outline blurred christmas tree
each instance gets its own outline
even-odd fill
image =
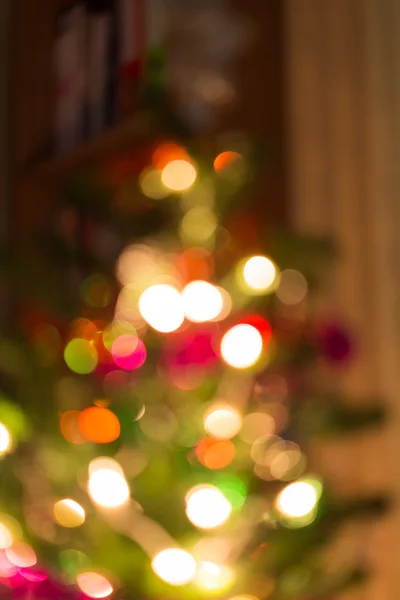
[[[326,566],[323,551],[345,521],[381,512],[385,504],[380,498],[337,499],[307,458],[308,445],[318,437],[356,430],[382,420],[381,409],[353,410],[340,391],[338,370],[351,359],[352,343],[344,328],[314,312],[315,298],[332,257],[327,242],[273,234],[256,217],[246,198],[262,150],[242,135],[230,135],[198,148],[195,140],[180,127],[174,133],[108,160],[94,170],[76,176],[65,182],[62,204],[39,242],[13,259],[8,274],[17,326],[4,331],[0,339],[0,451],[3,458],[0,527],[0,578],[11,597],[74,597],[197,598],[326,600],[345,586],[364,579],[364,564],[355,564],[345,571]],[[177,121],[157,105],[157,120],[176,125]],[[196,101],[187,112],[199,114]]]

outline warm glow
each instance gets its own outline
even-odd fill
[[[180,292],[175,288],[166,284],[159,284],[148,288],[141,295],[139,301],[139,309],[142,316],[151,327],[162,333],[168,333],[174,331],[180,327],[184,319],[184,312],[182,298]]]
[[[235,446],[231,440],[222,440],[220,441],[214,441],[206,448],[202,454],[196,452],[199,459],[207,468],[214,470],[222,469],[228,466],[233,460],[235,458],[236,450]]]
[[[234,437],[240,430],[242,423],[242,418],[238,411],[234,408],[228,405],[217,405],[208,410],[205,415],[204,422],[204,427],[207,432],[208,433],[218,439],[229,439]]]
[[[239,324],[230,329],[224,336],[221,343],[221,355],[225,362],[232,367],[240,369],[248,368],[256,363],[260,356],[263,348],[263,340],[259,331],[253,326],[246,324]]]
[[[213,210],[205,206],[196,206],[198,207],[191,208],[184,216],[181,222],[180,229],[180,235],[184,242],[189,245],[204,245],[208,246],[212,241],[218,225],[217,219]]]
[[[11,437],[9,432],[7,428],[1,423],[0,424],[0,455],[5,453],[10,450],[11,446]]]
[[[104,598],[108,596],[113,592],[113,588],[110,582],[102,575],[98,573],[92,572],[85,572],[77,575],[77,584],[81,591],[89,597],[97,599]]]
[[[86,440],[98,443],[110,443],[118,438],[120,434],[120,424],[118,419],[113,412],[106,408],[96,406],[90,407],[81,412],[79,416],[79,430]]]
[[[186,496],[186,513],[190,521],[197,527],[203,529],[211,529],[220,526],[228,520],[232,511],[232,507],[230,503],[218,488],[211,485],[199,485],[192,489]]]
[[[0,549],[3,550],[10,547],[13,543],[13,537],[12,533],[8,527],[4,524],[0,522]]]
[[[214,319],[219,315],[223,308],[223,299],[221,294],[217,287],[205,281],[198,280],[190,283],[183,289],[182,296],[185,315],[188,320],[199,323],[209,321]]]
[[[197,174],[195,167],[188,160],[177,159],[170,162],[163,168],[161,176],[162,182],[170,190],[178,192],[186,190],[192,186],[196,180]]]
[[[73,500],[69,499],[65,499],[59,501],[55,503],[53,510],[56,521],[63,527],[72,528],[77,527],[83,524],[85,520],[85,512],[82,506]]]
[[[88,487],[89,493],[93,501],[98,505],[105,508],[115,508],[124,504],[128,501],[130,494],[129,486],[122,472],[117,471],[109,468],[101,468],[90,472]]]
[[[10,547],[5,550],[6,555],[9,561],[15,566],[21,568],[26,568],[34,566],[37,562],[36,555],[34,551],[30,546],[25,543],[21,541],[17,541]]]
[[[263,291],[267,291],[271,289],[275,286],[277,277],[277,270],[273,262],[265,256],[254,256],[245,263],[243,270],[243,276],[246,283],[250,288],[259,292]]]
[[[139,183],[142,193],[148,197],[156,200],[163,199],[167,196],[169,192],[164,185],[162,181],[160,171],[156,169],[150,168],[143,170],[139,177]]]
[[[308,286],[306,279],[301,272],[291,269],[286,269],[281,274],[278,288],[276,294],[279,299],[282,303],[290,306],[298,304],[303,301],[307,294]]]
[[[318,500],[318,495],[313,485],[304,481],[299,481],[290,484],[283,489],[276,498],[276,506],[280,513],[287,517],[303,517],[312,512],[316,505]]]
[[[197,566],[195,560],[191,554],[179,548],[171,548],[160,551],[152,560],[152,566],[153,570],[158,577],[171,585],[178,586],[184,585],[192,581],[195,575]]]
[[[196,575],[195,582],[202,590],[213,591],[222,590],[230,586],[234,581],[234,573],[229,567],[211,562],[207,561],[201,561],[199,564]]]
[[[276,427],[274,418],[269,413],[256,412],[248,414],[244,417],[240,437],[247,443],[251,444],[261,437],[272,436],[275,434]]]

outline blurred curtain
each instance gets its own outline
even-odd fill
[[[336,270],[330,285],[328,307],[334,313],[346,316],[350,326],[356,333],[356,355],[353,366],[342,380],[352,394],[384,396],[389,407],[389,423],[381,433],[358,436],[325,453],[327,468],[346,492],[388,488],[398,496],[400,491],[400,377],[400,93],[400,2],[393,0],[285,0],[284,33],[286,62],[286,88],[289,146],[291,221],[302,232],[332,235],[339,251]],[[365,590],[354,593],[348,597],[366,600],[392,600],[400,597],[400,511],[394,507],[392,514],[371,532],[369,527],[357,534],[353,549],[375,569],[375,574]]]

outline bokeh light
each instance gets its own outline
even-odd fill
[[[214,272],[214,260],[212,254],[203,248],[187,248],[177,257],[176,266],[183,281],[206,280],[210,279]]]
[[[235,578],[233,570],[227,566],[208,561],[200,561],[198,567],[195,579],[196,585],[202,589],[208,591],[221,591],[230,587],[233,583]]]
[[[64,358],[67,365],[73,372],[83,375],[91,373],[96,369],[98,362],[98,357],[96,349],[92,343],[84,339],[76,338],[70,341],[65,348],[64,353]]]
[[[273,436],[275,432],[275,420],[270,414],[263,412],[254,412],[246,415],[243,420],[243,424],[240,432],[240,436],[246,443],[251,444],[260,437]]]
[[[186,160],[181,159],[177,159],[169,162],[163,169],[161,175],[162,183],[171,190],[178,192],[186,190],[192,186],[196,180],[197,172],[193,164]]]
[[[214,169],[222,179],[234,184],[239,185],[243,184],[247,173],[247,167],[246,162],[243,156],[237,152],[233,151],[226,151],[219,154],[214,161]]]
[[[112,284],[109,278],[100,273],[94,273],[85,279],[80,286],[80,294],[83,301],[87,306],[94,308],[103,308],[109,305],[112,295]]]
[[[11,437],[9,432],[7,428],[1,422],[0,424],[0,455],[2,455],[6,453],[11,449],[12,443]]]
[[[307,280],[301,272],[291,269],[287,269],[281,272],[279,284],[276,293],[277,296],[282,303],[290,306],[298,304],[303,301],[307,294],[308,288]]]
[[[304,481],[297,481],[286,486],[277,496],[275,504],[277,509],[283,516],[296,518],[306,516],[313,511],[318,501],[318,495],[316,490],[311,483]]]
[[[118,258],[116,271],[118,280],[123,286],[133,286],[134,289],[141,290],[145,289],[160,273],[160,268],[158,258],[158,253],[155,249],[143,244],[133,244],[126,247]]]
[[[211,406],[206,412],[204,416],[204,427],[207,433],[218,439],[230,439],[237,435],[241,428],[242,424],[242,418],[239,412],[231,406],[223,404],[217,404]]]
[[[16,541],[9,548],[5,549],[6,556],[11,563],[15,566],[21,568],[26,568],[34,566],[37,562],[37,558],[33,548],[24,542],[20,541]]]
[[[190,283],[183,289],[182,296],[185,315],[188,320],[199,323],[213,320],[219,315],[223,308],[223,299],[221,294],[217,287],[205,281],[198,280]]]
[[[132,371],[142,367],[146,360],[147,354],[145,346],[142,340],[132,335],[122,335],[116,339],[112,345],[112,354],[115,364],[125,371]]]
[[[152,168],[147,168],[142,171],[139,177],[139,185],[141,190],[144,195],[152,199],[157,200],[164,199],[169,195],[169,191],[162,182],[161,175],[160,171],[156,169]]]
[[[243,276],[246,284],[254,291],[261,292],[271,291],[276,287],[279,278],[277,269],[274,263],[268,258],[264,256],[254,256],[247,260],[243,268]]]
[[[232,441],[228,440],[222,440],[218,441],[210,439],[212,440],[203,440],[208,443],[200,443],[196,450],[196,454],[202,464],[208,468],[214,470],[222,469],[228,466],[234,459],[236,452],[236,448]]]
[[[190,245],[210,246],[213,241],[215,232],[217,231],[218,222],[214,212],[209,207],[199,206],[191,209],[185,214],[181,222],[180,229],[180,236],[185,244]]]
[[[79,425],[79,420],[80,412],[77,410],[70,410],[63,413],[60,418],[60,430],[64,438],[69,442],[73,444],[82,444],[87,441],[81,433]]]
[[[130,494],[129,486],[122,472],[106,467],[108,468],[100,468],[90,472],[88,487],[89,494],[93,501],[98,505],[105,508],[116,508],[123,505],[128,501]]]
[[[180,586],[187,584],[192,581],[195,576],[197,565],[195,560],[191,554],[179,548],[167,548],[156,554],[152,561],[152,569],[159,578],[171,585]]]
[[[225,523],[230,517],[232,510],[231,504],[220,490],[214,486],[205,484],[191,489],[186,496],[186,513],[189,520],[197,527],[201,529],[211,529],[219,526]]]
[[[76,579],[78,586],[84,594],[89,597],[97,599],[102,598],[108,597],[113,591],[113,587],[106,577],[105,577],[99,573],[93,572],[85,572],[79,574]]]
[[[85,520],[85,512],[82,506],[75,501],[71,499],[64,499],[55,503],[53,510],[54,516],[56,520],[61,526],[69,528],[74,528],[79,526],[83,524]]]
[[[256,363],[260,357],[263,347],[263,340],[259,331],[253,326],[246,324],[238,324],[226,332],[221,341],[221,355],[225,362],[230,366],[238,369],[242,369],[250,367]]]
[[[177,330],[182,324],[184,320],[184,312],[182,298],[180,292],[172,286],[165,284],[160,284],[149,287],[145,290],[140,297],[139,302],[139,309],[142,316],[148,324],[156,330],[162,333],[168,333]]]
[[[100,470],[108,470],[113,471],[119,474],[124,478],[124,472],[121,465],[115,459],[108,457],[98,457],[94,459],[89,463],[89,475],[91,476],[96,472]]]
[[[3,550],[10,547],[13,543],[14,537],[11,530],[10,529],[6,524],[0,522],[0,549]]]
[[[152,163],[156,169],[160,171],[169,163],[174,160],[180,159],[184,160],[188,160],[188,155],[185,148],[173,141],[169,140],[161,143],[157,146],[153,153],[152,158]]]
[[[79,416],[79,427],[82,435],[88,440],[96,443],[103,444],[112,442],[118,438],[120,434],[120,424],[118,419],[114,413],[108,409],[103,407],[93,406],[82,411]]]

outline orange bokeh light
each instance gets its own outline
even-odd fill
[[[70,410],[63,413],[60,418],[60,429],[63,436],[67,441],[73,444],[82,444],[86,442],[86,439],[82,435],[79,426],[79,418],[80,414],[78,410]]]
[[[177,144],[173,142],[164,142],[157,147],[153,154],[152,159],[153,164],[155,168],[161,170],[169,163],[174,160],[188,160],[188,155],[184,148]]]
[[[239,153],[232,151],[226,151],[221,153],[215,158],[214,163],[214,168],[216,172],[222,172],[225,168],[230,167],[237,161],[242,159],[242,157]]]
[[[215,440],[212,438],[206,438],[198,444],[196,451],[196,455],[200,463],[210,469],[215,470],[223,469],[231,463],[235,456],[236,450],[234,443],[229,440]]]
[[[109,409],[97,406],[93,406],[86,409],[79,414],[79,430],[86,440],[98,443],[109,443],[117,439],[120,434],[120,424],[118,419],[115,414],[111,411]]]

